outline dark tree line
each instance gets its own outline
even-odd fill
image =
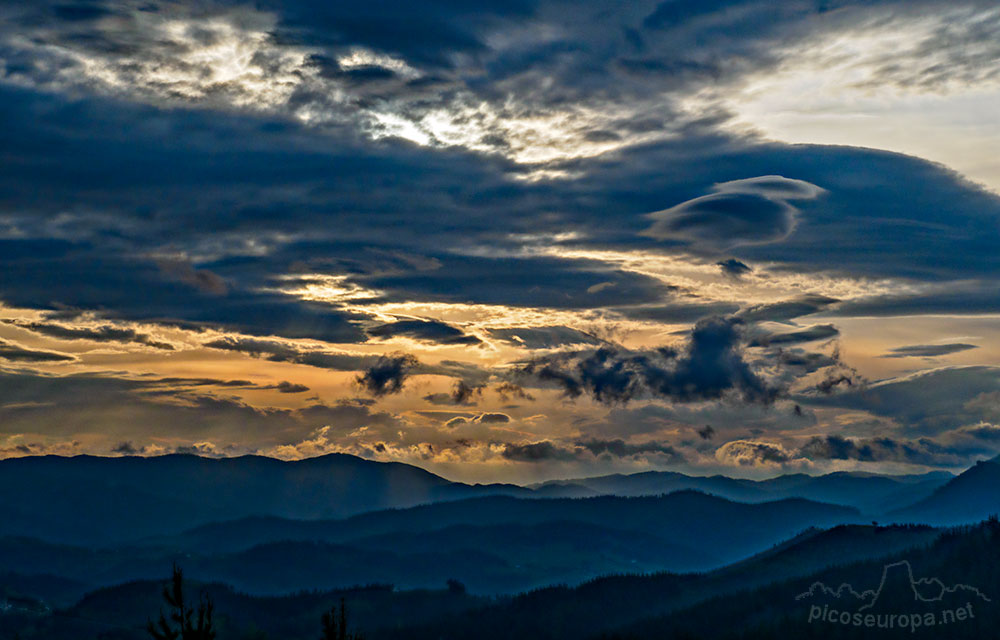
[[[339,608],[339,614],[336,606],[323,614],[321,620],[323,634],[320,640],[363,640],[363,635],[348,632],[347,614],[345,600],[341,597]]]
[[[216,632],[213,621],[213,613],[214,609],[212,600],[203,593],[200,598],[196,607],[189,604],[185,598],[183,575],[181,568],[174,564],[171,582],[163,588],[163,598],[170,610],[169,616],[161,610],[157,623],[148,620],[147,631],[154,640],[215,640]],[[345,599],[341,598],[339,607],[333,606],[321,616],[322,635],[320,640],[365,640],[361,634],[348,631],[348,619]]]

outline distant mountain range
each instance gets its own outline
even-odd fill
[[[532,495],[530,490],[513,485],[471,485],[452,482],[417,467],[400,463],[380,463],[345,454],[334,454],[292,462],[258,456],[212,459],[189,455],[142,457],[45,456],[0,460],[0,534],[38,537],[50,541],[77,544],[113,544],[166,533],[175,533],[209,522],[261,515],[298,519],[339,518],[362,512],[486,495]]]
[[[382,585],[341,590],[306,592],[280,597],[251,596],[220,584],[194,584],[212,596],[222,628],[220,640],[257,637],[251,631],[286,640],[305,640],[317,637],[318,619],[324,608],[346,598],[353,625],[374,640],[385,638],[427,639],[480,637],[486,640],[516,637],[555,640],[598,637],[624,628],[629,632],[612,637],[729,637],[747,619],[775,627],[775,634],[761,637],[825,637],[800,626],[805,619],[803,606],[794,597],[818,579],[838,585],[844,578],[865,586],[875,586],[886,558],[910,557],[922,573],[937,571],[949,581],[964,577],[961,560],[980,547],[991,531],[982,527],[956,534],[927,527],[850,525],[824,530],[812,530],[735,565],[702,574],[615,575],[595,580],[576,587],[555,586],[516,596],[482,597],[443,587],[432,590],[394,590]],[[21,621],[23,628],[49,640],[66,640],[98,636],[112,626],[117,639],[132,640],[143,638],[146,618],[160,609],[161,580],[131,582],[91,592],[76,603],[50,615],[39,603],[36,614]],[[1000,578],[992,568],[998,551],[991,545],[977,574],[964,579],[990,590]],[[779,633],[791,614],[797,619],[797,633],[786,636]],[[670,627],[683,625],[687,634],[674,634]]]
[[[928,496],[906,507],[894,510],[889,516],[893,521],[908,521],[947,525],[975,522],[1000,514],[1000,457],[980,462],[941,486]]]
[[[386,510],[339,520],[300,521],[271,518],[252,518],[207,525],[180,535],[148,539],[139,544],[100,550],[48,543],[33,538],[0,538],[0,567],[22,574],[44,574],[98,586],[163,575],[174,562],[182,562],[194,578],[220,580],[251,593],[268,594],[341,587],[365,583],[391,583],[403,588],[434,587],[456,578],[478,593],[515,592],[558,582],[574,584],[608,573],[707,570],[746,557],[812,527],[826,527],[859,519],[858,512],[850,508],[795,499],[749,505],[690,491],[655,497],[528,500],[499,496],[445,502],[398,510]]]
[[[173,455],[154,458],[39,457],[0,461],[0,640],[6,629],[22,629],[21,637],[98,637],[109,623],[125,638],[141,637],[142,620],[157,609],[157,582],[178,562],[191,580],[208,583],[231,627],[219,640],[257,637],[255,628],[291,640],[315,635],[315,621],[337,592],[351,595],[370,637],[478,637],[590,637],[605,629],[642,637],[713,637],[716,611],[744,615],[754,607],[769,613],[759,619],[776,633],[787,616],[801,614],[778,595],[809,589],[799,581],[810,575],[832,585],[843,575],[854,583],[878,579],[880,569],[865,562],[908,551],[916,574],[962,582],[961,570],[972,574],[969,584],[993,584],[974,553],[990,553],[1000,535],[995,521],[954,531],[923,525],[866,526],[860,522],[919,522],[943,525],[974,523],[1000,511],[1000,460],[983,461],[956,477],[944,472],[900,477],[841,472],[817,477],[797,474],[761,481],[655,472],[568,480],[531,486],[457,484],[413,466],[334,455],[290,463],[254,456],[226,459]],[[136,624],[92,622],[117,612]],[[946,565],[926,547],[932,543],[939,552],[965,564]],[[359,583],[373,586],[333,592]],[[53,616],[51,606],[71,607]],[[858,571],[842,565],[861,562]]]
[[[687,475],[675,472],[650,471],[625,475],[619,474],[541,483],[530,486],[537,491],[552,491],[560,488],[567,496],[619,495],[624,496],[653,495],[691,489],[742,502],[759,502],[790,497],[797,497],[855,507],[867,514],[878,514],[922,499],[953,478],[951,473],[939,471],[916,475],[898,475],[894,476],[855,472],[837,472],[819,476],[791,474],[760,481],[732,478],[720,475],[704,477]]]
[[[722,476],[697,477],[671,472],[652,472],[551,482],[531,487],[503,484],[473,485],[453,482],[412,465],[369,461],[342,453],[289,462],[258,456],[212,459],[189,455],[105,458],[88,456],[66,457],[50,456],[0,460],[0,535],[37,537],[52,542],[92,545],[115,545],[157,535],[174,534],[208,523],[258,516],[303,520],[342,518],[361,513],[484,496],[506,496],[523,498],[584,497],[602,495],[641,496],[695,490],[740,502],[761,502],[793,497],[854,507],[866,514],[880,514],[918,502],[953,478],[943,471],[915,476],[881,476],[868,474],[836,473],[823,476],[790,475],[762,481],[735,479]]]

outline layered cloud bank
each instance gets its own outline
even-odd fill
[[[656,467],[770,473],[784,469],[960,467],[998,451],[997,294],[1000,171],[989,168],[992,115],[959,106],[990,98],[1000,82],[995,53],[1000,16],[989,2],[640,2],[621,7],[560,2],[430,3],[341,8],[328,3],[96,2],[4,4],[0,15],[0,355],[0,455],[89,452],[135,455],[180,450],[222,455],[253,451],[292,458],[337,451],[416,462],[461,479],[520,479]],[[829,122],[858,122],[858,111],[878,123],[905,113],[913,138],[942,140],[917,149]],[[862,89],[877,96],[888,86],[900,100],[894,111],[850,97]],[[971,150],[967,165],[944,166],[958,146]],[[802,126],[803,115],[823,112],[825,126]],[[810,92],[795,91],[805,77],[822,84]],[[785,104],[787,121],[760,109]]]

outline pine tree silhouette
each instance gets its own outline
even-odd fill
[[[215,640],[216,634],[213,625],[213,602],[203,595],[196,610],[185,602],[183,591],[183,571],[175,564],[173,568],[171,583],[163,588],[163,598],[172,610],[169,619],[161,611],[158,623],[148,622],[147,630],[154,640]],[[192,619],[196,614],[196,621]]]
[[[322,615],[322,624],[323,634],[320,640],[363,640],[363,635],[356,633],[348,633],[347,628],[347,614],[345,600],[341,598],[339,609],[339,617],[336,605]]]

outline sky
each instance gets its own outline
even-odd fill
[[[457,481],[522,482],[654,469],[748,477],[852,470],[900,473],[961,469],[1000,452],[1000,119],[1000,10],[991,1],[745,0],[423,2],[217,1],[2,1],[0,14],[0,457],[35,455],[261,454],[290,460],[336,452],[418,465]]]

